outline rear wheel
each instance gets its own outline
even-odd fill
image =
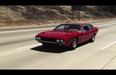
[[[94,42],[95,40],[95,34],[93,35],[92,36],[90,40],[90,42]]]
[[[75,49],[77,46],[77,39],[75,38],[74,37],[71,43],[70,49]]]

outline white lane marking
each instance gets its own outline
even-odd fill
[[[18,48],[7,51],[4,52],[0,54],[0,57],[9,55],[17,53],[28,50],[31,48],[36,47],[42,44],[40,43],[32,45],[31,45]]]
[[[48,28],[43,28],[39,29],[41,28],[35,29],[29,29],[23,30],[19,30],[7,31],[1,31],[0,33],[7,33],[18,32],[29,31],[42,30],[46,29],[44,30],[48,29],[52,29],[54,27],[50,27]]]
[[[106,49],[107,48],[116,43],[116,41],[113,42],[106,46],[101,49],[102,50]]]

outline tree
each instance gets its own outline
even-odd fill
[[[86,6],[71,6],[72,16],[73,21],[74,19],[75,10],[76,11],[78,11],[78,20],[80,20],[80,11],[81,11],[85,10]]]

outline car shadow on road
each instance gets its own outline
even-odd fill
[[[69,51],[73,51],[67,47],[57,46],[53,46],[45,47],[41,45],[42,46],[36,46],[38,47],[31,48],[31,50],[44,52],[55,53],[61,53]],[[89,43],[88,41],[80,44],[79,43],[76,49],[75,50],[78,48],[83,46]]]
[[[45,47],[41,45],[42,46],[36,46],[38,47],[31,48],[31,50],[44,52],[55,53],[62,53],[68,51],[69,51],[69,49],[65,47],[53,46]]]

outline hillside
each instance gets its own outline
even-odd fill
[[[30,25],[37,24],[37,25],[50,23],[65,22],[65,21],[67,22],[72,20],[72,15],[71,6],[48,6],[32,5],[23,5],[25,6],[17,5],[9,5],[7,6],[0,6],[0,26],[13,26],[17,25],[15,26],[19,25],[17,26]],[[114,13],[113,16],[111,13],[102,11],[102,12],[96,9],[96,7],[92,6],[88,6],[85,11],[81,11],[81,20],[89,20],[94,19],[109,18],[114,17]],[[77,20],[78,16],[77,12],[79,11],[75,11],[75,20]]]

